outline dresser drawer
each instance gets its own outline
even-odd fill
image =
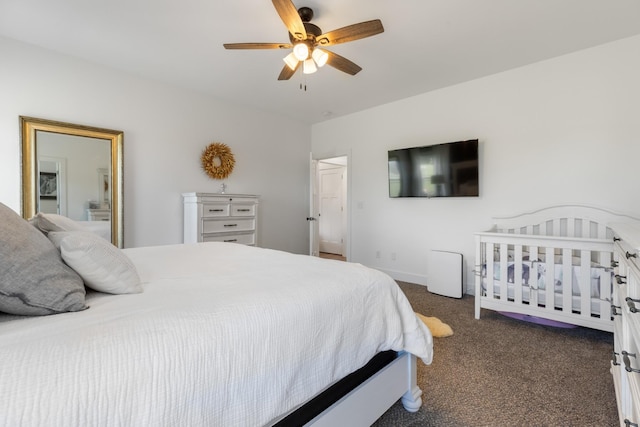
[[[255,245],[255,233],[248,233],[244,234],[229,234],[221,235],[223,234],[207,235],[203,235],[203,242],[223,242],[238,243],[246,245]]]
[[[230,216],[255,216],[255,205],[254,205],[231,204],[230,209]]]
[[[229,216],[230,210],[230,204],[202,204],[202,218],[217,217],[225,217]]]
[[[241,219],[229,218],[231,219],[215,220],[211,220],[203,219],[202,234],[210,233],[223,232],[248,231],[251,231],[255,229],[255,221],[253,218],[249,219]]]

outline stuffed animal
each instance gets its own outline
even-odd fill
[[[428,317],[423,315],[419,313],[415,313],[418,317],[428,328],[430,330],[433,337],[447,337],[453,335],[453,331],[450,326],[444,323],[439,319],[435,317]]]

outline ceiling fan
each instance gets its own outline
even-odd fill
[[[313,17],[313,9],[306,7],[296,8],[291,0],[272,0],[273,4],[289,33],[290,43],[231,43],[222,45],[227,49],[293,49],[284,59],[285,65],[277,80],[287,80],[291,78],[302,64],[303,73],[308,74],[314,73],[317,68],[327,64],[350,75],[356,74],[363,69],[351,61],[337,54],[322,48],[368,37],[384,32],[382,22],[378,19],[354,24],[325,33],[317,26],[309,22]]]

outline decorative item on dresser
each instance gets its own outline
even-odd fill
[[[183,242],[188,243],[217,241],[222,242],[231,242],[254,246],[258,246],[258,196],[254,195],[207,193],[192,193],[182,193],[184,205],[184,231]]]
[[[610,225],[614,233],[614,253],[615,281],[613,297],[612,312],[614,316],[614,346],[611,370],[613,377],[621,426],[640,426],[640,270],[640,221],[633,223],[615,223]]]

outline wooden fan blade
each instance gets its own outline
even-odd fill
[[[335,68],[348,74],[352,75],[356,74],[363,69],[356,64],[349,60],[337,54],[330,51],[326,51],[328,56],[327,64]]]
[[[227,43],[223,44],[224,48],[229,49],[285,49],[292,48],[292,44],[274,43]]]
[[[295,6],[291,0],[271,0],[274,6],[289,32],[291,34],[298,40],[306,40],[307,36],[305,28],[301,18]]]
[[[327,59],[327,64],[341,71],[354,76],[359,73],[363,69],[359,65],[355,63],[350,61],[346,58],[330,51],[326,50],[325,52],[329,55],[329,59]]]
[[[317,44],[324,46],[328,46],[352,41],[372,36],[384,32],[381,20],[377,19],[375,20],[367,21],[352,25],[328,32],[317,37],[316,40]]]
[[[280,74],[278,78],[278,80],[288,80],[293,76],[300,66],[301,62],[298,62],[298,63],[295,68],[295,69],[292,70],[286,63]]]

